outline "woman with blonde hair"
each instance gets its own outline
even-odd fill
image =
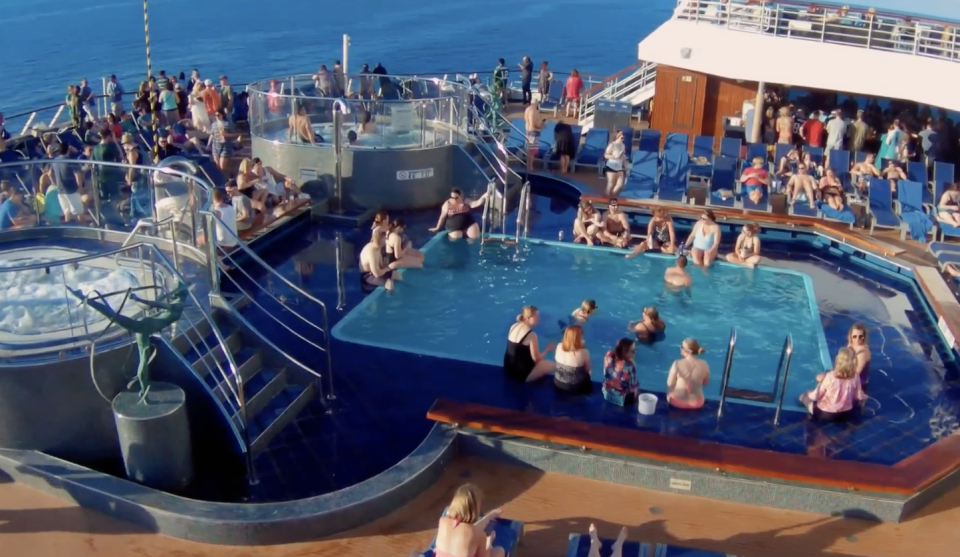
[[[471,484],[465,484],[457,489],[449,506],[439,522],[435,545],[435,557],[504,557],[505,553],[502,547],[494,547],[495,534],[486,535],[488,525],[501,515],[501,509],[496,509],[481,518],[480,513],[482,495],[479,489]]]
[[[648,225],[646,241],[640,243],[636,247],[626,258],[631,258],[648,250],[658,250],[665,254],[672,254],[676,252],[677,245],[674,224],[671,216],[661,206],[653,210],[652,217]]]
[[[507,345],[504,356],[504,370],[507,376],[519,382],[532,382],[552,373],[554,369],[554,363],[546,359],[547,354],[554,349],[556,345],[550,344],[541,353],[539,349],[538,338],[533,329],[539,322],[540,316],[538,309],[534,306],[525,306],[508,332]]]
[[[203,82],[198,81],[194,86],[188,97],[192,123],[194,128],[205,133],[209,133],[211,121],[203,97],[204,86]]]
[[[848,420],[854,414],[855,402],[862,403],[867,398],[862,388],[860,377],[857,372],[857,355],[855,349],[848,347],[843,347],[838,351],[833,369],[824,374],[814,390],[801,395],[800,401],[815,419],[831,422]]]
[[[583,328],[578,325],[573,325],[566,328],[561,345],[556,348],[555,355],[555,363],[554,384],[556,388],[570,394],[589,394],[592,389],[592,383],[590,378],[591,368],[589,351],[585,347],[585,342],[583,336]]]
[[[847,347],[853,350],[856,355],[856,372],[860,379],[860,383],[865,390],[867,387],[870,375],[870,364],[872,357],[868,344],[868,339],[865,325],[858,322],[851,326],[847,334],[848,342]],[[826,374],[819,374],[815,377],[818,383],[823,380]]]
[[[266,212],[266,203],[269,193],[266,189],[258,188],[259,176],[254,172],[252,161],[248,158],[244,158],[240,162],[236,179],[239,191],[251,199],[253,207],[262,212]]]
[[[656,340],[660,338],[665,330],[666,324],[659,315],[657,308],[653,306],[643,308],[641,320],[628,322],[628,328],[636,334],[637,341],[644,342],[648,342]]]
[[[692,338],[687,338],[681,344],[681,359],[675,360],[670,369],[667,381],[667,402],[676,408],[685,409],[698,409],[703,406],[705,399],[702,388],[708,383],[710,375],[709,366],[706,362],[697,357],[706,351]]]

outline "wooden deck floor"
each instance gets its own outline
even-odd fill
[[[467,480],[480,486],[487,495],[486,508],[503,507],[506,516],[526,522],[526,534],[518,554],[522,557],[563,557],[569,532],[585,533],[591,521],[596,523],[602,535],[613,536],[622,524],[630,528],[629,539],[675,544],[753,557],[806,557],[827,556],[896,557],[909,556],[949,557],[960,540],[960,490],[946,495],[903,524],[884,524],[769,509],[613,485],[470,458],[457,460],[438,483],[401,510],[368,525],[323,541],[266,547],[224,547],[185,542],[143,532],[92,511],[67,504],[20,485],[9,483],[0,485],[0,556],[87,557],[284,557],[319,556],[354,557],[407,556],[430,543],[437,518],[456,487]]]

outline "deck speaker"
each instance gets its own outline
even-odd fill
[[[604,129],[612,130],[619,127],[630,127],[632,107],[631,103],[605,100],[598,100],[595,104],[594,127]]]
[[[688,48],[682,48],[680,51],[681,58],[684,59],[688,59],[691,57],[692,49]]]

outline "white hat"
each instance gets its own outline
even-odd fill
[[[207,79],[205,80],[204,81],[204,85],[209,87],[210,86],[214,85],[213,84],[212,80],[208,79]]]

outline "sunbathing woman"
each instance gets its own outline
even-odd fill
[[[845,207],[843,188],[842,184],[832,168],[827,168],[823,177],[820,181],[820,190],[823,201],[827,203],[834,211],[843,211]]]
[[[648,225],[646,240],[638,245],[630,254],[626,255],[627,258],[631,258],[648,250],[659,250],[663,253],[667,254],[671,254],[675,253],[677,245],[674,224],[668,213],[662,208],[657,207],[653,211],[653,215]]]
[[[592,246],[602,225],[599,213],[590,201],[584,200],[580,202],[573,227],[574,237],[575,244],[582,241]]]
[[[755,224],[751,223],[744,226],[736,242],[734,252],[727,255],[726,260],[731,263],[744,265],[754,268],[758,265],[761,259],[760,254],[760,239],[756,235],[759,231],[759,226]]]
[[[637,341],[644,342],[648,342],[661,339],[665,330],[666,326],[665,322],[660,318],[657,308],[652,306],[648,306],[643,309],[641,321],[632,321],[628,324],[628,328],[636,334]]]
[[[589,527],[589,532],[591,543],[587,557],[600,557],[601,551],[602,543],[598,536],[597,529],[592,522]],[[613,543],[611,549],[610,557],[622,557],[622,549],[627,537],[628,532],[626,527],[622,527],[616,539]]]
[[[482,496],[478,488],[468,483],[458,488],[451,503],[439,522],[435,545],[435,557],[504,557],[504,549],[492,546],[496,535],[486,533],[489,524],[501,515],[501,509],[495,509],[481,519],[480,510]]]
[[[454,240],[461,238],[465,235],[470,239],[474,239],[480,237],[480,227],[473,217],[471,211],[482,206],[488,197],[488,193],[475,200],[471,200],[464,197],[461,190],[453,189],[448,200],[444,202],[437,225],[429,230],[433,233],[437,232],[445,225],[449,239]]]

